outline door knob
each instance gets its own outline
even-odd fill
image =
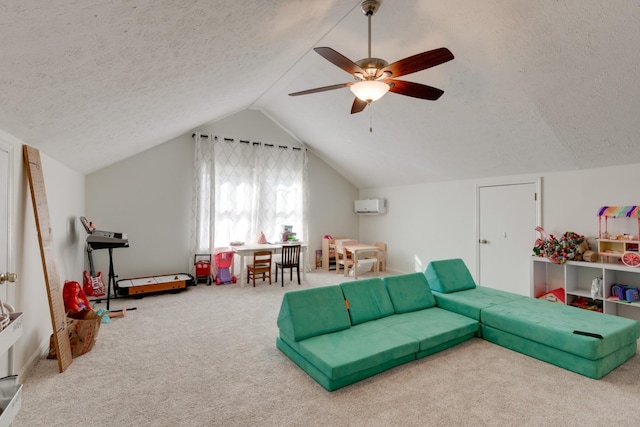
[[[488,241],[485,239],[480,239],[479,242],[481,244],[488,244]]]
[[[17,274],[15,273],[0,273],[0,284],[2,284],[6,282],[7,281],[11,282],[15,282],[17,278]]]

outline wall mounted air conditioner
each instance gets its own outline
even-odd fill
[[[355,212],[361,215],[375,215],[386,214],[387,207],[386,200],[382,198],[380,199],[373,199],[357,200],[354,202]]]

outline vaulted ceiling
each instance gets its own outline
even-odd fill
[[[360,0],[131,0],[43,2],[39,0],[2,1],[0,8],[0,128],[82,173],[91,172],[186,133],[199,126],[249,108],[260,110],[360,188],[568,170],[640,162],[640,57],[637,48],[640,37],[640,4],[635,0],[618,0],[611,2],[503,0],[383,0],[380,10],[372,19],[372,55],[391,62],[444,45],[454,53],[455,60],[402,78],[444,89],[444,96],[434,102],[389,93],[358,114],[350,115],[353,96],[348,88],[296,97],[287,96],[291,92],[352,81],[349,75],[314,52],[313,47],[329,46],[354,61],[367,57],[367,20],[360,8]]]

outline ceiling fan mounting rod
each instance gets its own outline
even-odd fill
[[[368,14],[368,58],[370,58],[372,57],[371,50],[371,20],[372,14]]]
[[[368,58],[372,58],[371,51],[371,18],[377,11],[380,5],[379,0],[364,0],[361,4],[362,12],[367,16],[368,20]]]

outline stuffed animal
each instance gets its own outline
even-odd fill
[[[587,241],[586,239],[580,243],[575,252],[573,260],[577,261],[581,261],[584,259],[584,255],[588,250],[589,252],[589,246]]]

